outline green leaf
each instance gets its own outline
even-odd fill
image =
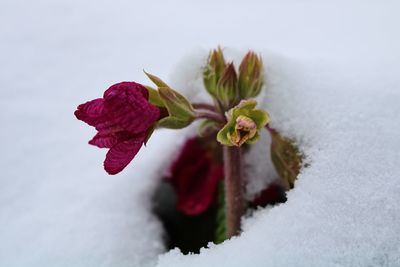
[[[270,130],[272,140],[271,147],[271,158],[275,168],[285,187],[287,191],[288,190],[294,187],[295,181],[299,173],[301,168],[302,156],[298,148],[293,141],[283,136],[276,132],[271,132]]]
[[[250,115],[248,115],[256,124],[258,129],[265,127],[265,126],[270,119],[269,118],[269,114],[265,111],[255,109],[257,110],[250,110],[248,114]]]
[[[178,118],[170,116],[169,116],[158,121],[157,126],[158,127],[166,128],[171,129],[181,129],[187,127],[191,122],[192,121],[186,120],[182,120]]]
[[[215,241],[214,239],[215,244],[219,244],[226,240],[227,239],[226,232],[226,226],[225,205],[225,199],[224,184],[223,180],[221,181],[220,181],[218,185],[217,198],[217,207],[216,222]]]

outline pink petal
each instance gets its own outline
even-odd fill
[[[104,94],[106,112],[112,119],[115,124],[132,133],[137,134],[145,131],[160,117],[160,112],[158,108],[148,102],[148,92],[142,85],[132,82],[123,82],[111,86]]]
[[[130,90],[135,91],[141,94],[141,96],[147,100],[148,100],[149,96],[147,89],[141,84],[134,82],[128,82],[124,81],[126,82],[121,82],[113,85],[108,89],[105,91],[103,96],[104,100],[108,96],[116,91],[118,92],[118,90]]]
[[[89,142],[89,144],[96,146],[100,148],[110,148],[117,144],[118,142],[118,140],[116,136],[106,132],[98,132]]]
[[[83,121],[92,126],[95,126],[100,123],[104,122],[106,118],[104,116],[104,100],[100,98],[87,102],[78,106],[77,109],[74,114],[77,118],[78,119]]]
[[[179,173],[180,171],[188,166],[193,165],[193,163],[198,161],[200,157],[201,157],[208,152],[204,149],[199,140],[199,138],[195,137],[196,138],[191,138],[186,141],[183,147],[180,152],[179,156],[173,163],[171,167],[171,171],[174,175],[175,174]]]
[[[108,152],[105,159],[104,163],[104,167],[107,172],[112,175],[118,173],[124,169],[133,159],[140,149],[144,141],[145,137],[145,133],[142,133],[134,138],[124,141],[118,143],[111,148]]]
[[[197,215],[202,213],[207,210],[213,201],[215,197],[216,192],[218,185],[218,183],[223,176],[223,169],[218,167],[210,167],[205,175],[197,175],[193,172],[191,177],[192,181],[191,190],[184,192],[180,192],[177,205],[178,209],[182,211],[188,215]],[[197,173],[201,173],[201,169],[197,169]]]
[[[118,125],[118,122],[109,117],[106,113],[104,107],[104,99],[98,98],[100,99],[95,99],[87,102],[78,106],[78,107],[74,114],[78,119],[83,121],[90,125],[95,127],[99,132],[103,132],[102,134],[103,136],[108,133],[111,134],[119,131],[123,131],[122,127]]]
[[[209,149],[203,145],[198,138],[190,138],[185,144],[178,158],[173,164],[171,169],[172,175],[170,182],[173,184],[178,196],[178,201],[177,205],[178,209],[188,215],[197,215],[207,210],[215,198],[215,194],[217,189],[218,183],[223,176],[223,165],[215,162],[211,157]]]
[[[264,207],[271,204],[272,205],[278,203],[282,203],[286,202],[287,198],[286,197],[286,193],[284,188],[279,182],[276,182],[269,184],[267,188],[263,189],[258,195],[250,204],[253,208],[259,206]]]

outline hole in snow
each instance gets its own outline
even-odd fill
[[[219,228],[221,224],[221,207],[223,207],[223,179],[220,170],[223,166],[221,148],[215,141],[214,137],[206,140],[195,137],[188,139],[182,148],[180,154],[172,164],[169,177],[162,179],[155,191],[153,198],[153,211],[163,224],[165,231],[164,241],[167,249],[179,248],[184,254],[191,253],[197,253],[210,242],[218,243],[222,241],[218,235]],[[250,183],[255,176],[263,178],[263,183],[253,183],[253,188],[247,184],[245,189],[246,193],[248,211],[261,207],[286,202],[286,192],[294,187],[294,182],[300,169],[301,155],[293,142],[273,132],[266,139],[264,148],[260,150],[260,146],[250,146],[244,147],[243,152],[245,160],[244,172],[247,177],[246,183]],[[268,154],[262,161],[257,153]],[[257,164],[254,166],[254,157],[258,159]]]
[[[176,208],[177,198],[176,194],[171,184],[164,181],[159,184],[159,185],[155,192],[154,199],[154,209],[153,211],[162,223],[165,231],[164,242],[167,249],[179,248],[184,254],[190,253],[199,253],[200,248],[205,247],[210,241],[214,241],[216,211],[216,207],[212,206],[203,213],[199,215],[191,216],[186,215],[181,211]]]

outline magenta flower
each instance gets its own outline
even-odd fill
[[[98,132],[88,143],[101,148],[109,148],[104,164],[105,170],[110,174],[116,174],[123,170],[132,160],[138,152],[144,142],[148,132],[159,118],[160,114],[160,109],[148,102],[149,97],[147,89],[140,84],[133,82],[122,82],[112,86],[104,92],[103,98],[98,98],[80,105],[75,112],[75,116],[79,119],[96,128]]]
[[[252,200],[249,204],[251,207],[255,208],[259,206],[264,207],[268,205],[273,205],[277,203],[282,203],[286,202],[287,198],[286,197],[286,193],[284,188],[278,181],[268,185],[268,187],[267,187],[260,192],[257,197]]]
[[[173,163],[171,167],[171,176],[168,180],[173,186],[178,196],[177,208],[187,215],[198,215],[206,211],[215,200],[218,183],[223,177],[223,164],[215,153],[215,148],[210,146],[209,142],[196,137],[187,140],[182,149],[178,157]]]

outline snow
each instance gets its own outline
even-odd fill
[[[175,266],[400,266],[399,220],[400,180],[400,100],[398,12],[399,4],[395,1],[279,1],[200,1],[195,3],[181,0],[145,2],[123,1],[16,1],[0,2],[0,61],[2,65],[0,76],[1,167],[0,186],[0,266]],[[259,211],[251,218],[244,219],[244,233],[239,237],[204,250],[198,255],[184,255],[175,250],[164,254],[161,225],[150,212],[150,197],[161,175],[179,145],[190,132],[159,131],[127,169],[118,176],[107,176],[101,166],[105,151],[86,145],[95,131],[72,117],[77,104],[101,96],[103,90],[115,82],[129,80],[148,83],[141,69],[158,75],[175,86],[192,99],[205,99],[196,93],[200,85],[199,70],[207,51],[219,44],[229,47],[225,51],[236,60],[249,48],[262,52],[266,66],[267,90],[260,102],[271,114],[273,126],[297,140],[311,165],[303,170],[294,189],[288,193],[288,203]],[[258,187],[268,182],[264,176],[249,183],[248,190],[255,194]],[[256,173],[273,172],[269,164]]]

